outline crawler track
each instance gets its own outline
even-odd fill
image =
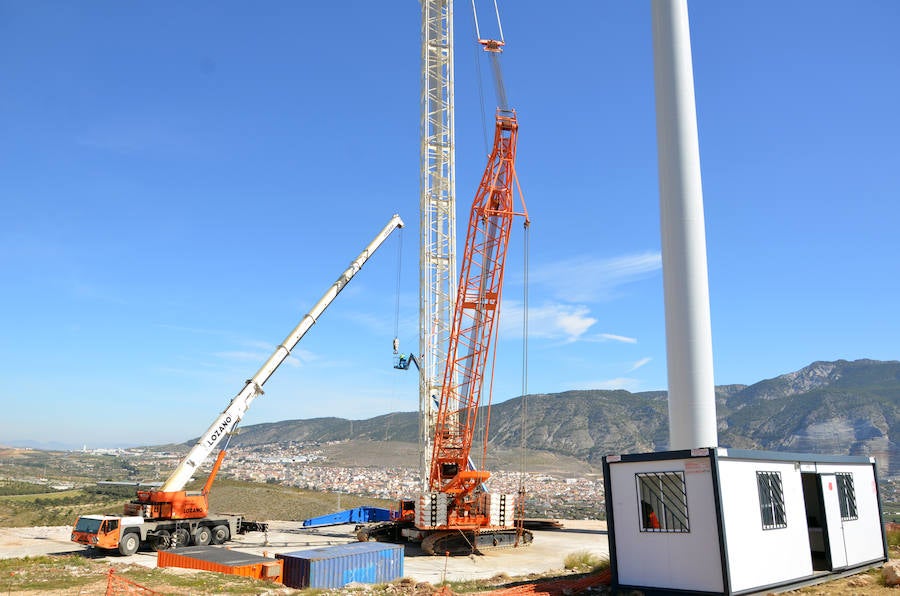
[[[516,529],[502,529],[500,530],[486,530],[477,532],[469,531],[437,531],[428,535],[421,543],[422,550],[430,555],[466,555],[483,550],[519,546],[526,546],[532,542],[533,534],[526,529],[518,537]]]

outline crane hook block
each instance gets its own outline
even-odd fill
[[[485,51],[498,53],[502,52],[502,47],[506,44],[502,41],[498,40],[483,40],[479,39],[478,42],[484,47]]]

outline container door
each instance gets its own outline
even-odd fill
[[[831,571],[847,567],[847,557],[836,480],[834,474],[819,474],[825,513],[825,534],[826,547],[830,561]]]

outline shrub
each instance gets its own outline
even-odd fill
[[[886,537],[888,545],[890,549],[896,549],[900,548],[900,529],[886,528]]]
[[[598,571],[609,567],[609,561],[587,550],[579,550],[571,553],[566,556],[564,560],[564,565],[565,569],[579,571]]]

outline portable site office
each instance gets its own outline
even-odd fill
[[[610,455],[603,459],[612,576],[614,587],[652,592],[704,594],[748,594],[779,587],[827,580],[832,576],[881,564],[888,559],[874,458],[750,451],[720,448],[699,449],[631,455]]]

